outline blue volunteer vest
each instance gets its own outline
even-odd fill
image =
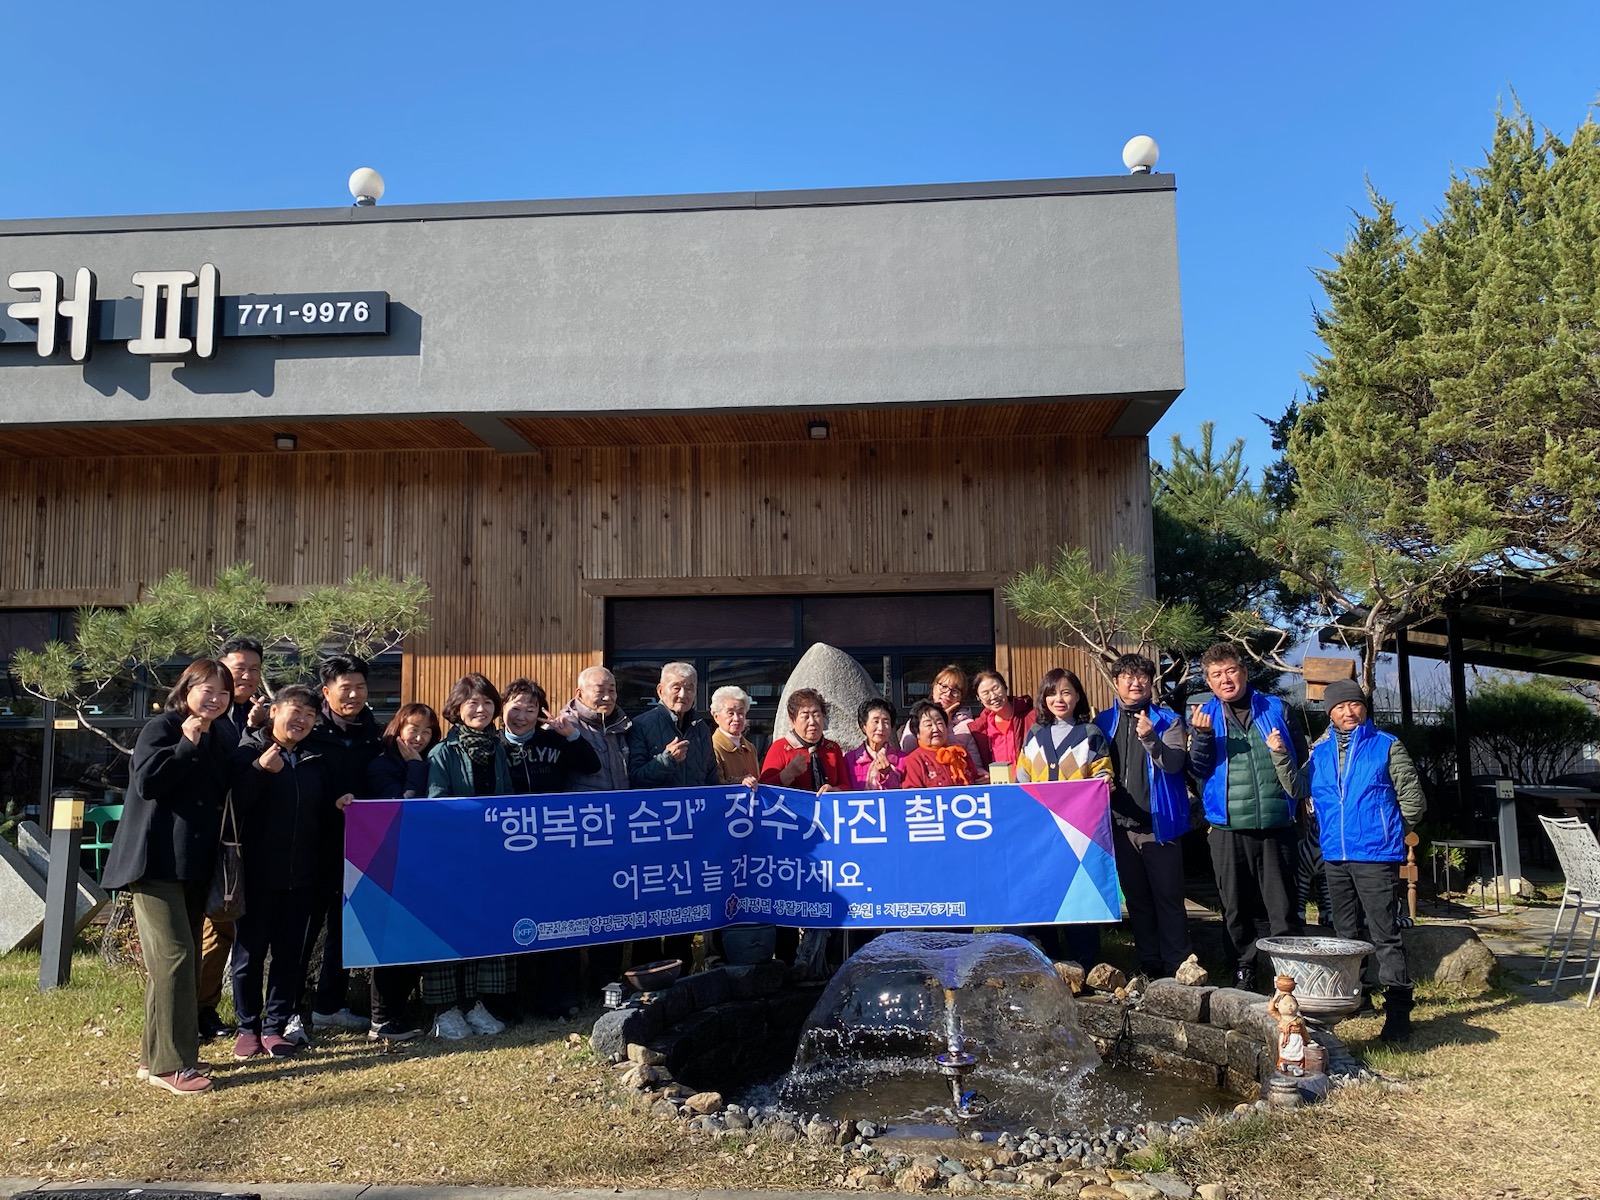
[[[1214,736],[1217,740],[1215,767],[1202,782],[1202,796],[1205,817],[1210,824],[1224,828],[1228,826],[1227,785],[1228,763],[1226,752],[1227,720],[1223,703],[1214,696],[1200,710],[1212,719]],[[1250,693],[1252,724],[1263,740],[1275,729],[1287,746],[1294,746],[1293,735],[1288,725],[1284,708],[1280,700],[1252,689]]]
[[[1154,838],[1159,843],[1169,842],[1182,836],[1190,826],[1190,805],[1183,774],[1171,775],[1159,769],[1147,754],[1146,771]],[[1158,738],[1180,718],[1171,710],[1152,704],[1147,712]],[[1109,708],[1097,713],[1094,720],[1110,741],[1114,741],[1120,713],[1120,705],[1114,704]]]
[[[1314,747],[1310,755],[1311,797],[1318,824],[1323,858],[1335,862],[1401,862],[1405,861],[1404,826],[1388,764],[1390,748],[1396,738],[1380,731],[1369,720],[1351,731],[1342,776],[1339,769],[1337,741],[1332,731]]]

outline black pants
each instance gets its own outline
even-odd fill
[[[281,1034],[297,1011],[304,982],[305,945],[308,940],[316,894],[313,888],[247,890],[245,914],[236,922],[236,938],[232,952],[234,1004],[240,1030]],[[263,980],[265,976],[265,1004],[263,1008]]]
[[[404,1021],[404,1011],[411,992],[415,989],[420,973],[416,965],[376,967],[372,970],[370,989],[371,1023],[374,1027]]]
[[[1358,938],[1364,917],[1367,932],[1375,947],[1379,982],[1384,986],[1411,987],[1402,936],[1398,925],[1395,900],[1398,881],[1397,864],[1383,863],[1325,861],[1325,873],[1331,904],[1331,920],[1336,933],[1340,938]]]
[[[348,975],[342,963],[342,884],[326,882],[318,886],[304,957],[305,970],[309,970],[309,964],[319,932],[326,927],[322,958],[313,1001],[313,1011],[333,1015],[348,1006]]]
[[[520,963],[527,969],[519,972],[519,978],[528,979],[534,1009],[541,1017],[564,1017],[569,1009],[583,1005],[580,987],[581,956],[579,948],[573,947],[532,953],[519,956]]]
[[[1299,932],[1301,923],[1293,916],[1297,890],[1297,829],[1294,825],[1264,830],[1231,830],[1214,826],[1207,837],[1222,906],[1226,949],[1231,966],[1253,972],[1256,961],[1257,918],[1265,918],[1271,936],[1283,936]]]
[[[1128,911],[1141,971],[1157,976],[1171,974],[1192,953],[1184,902],[1183,852],[1180,840],[1158,843],[1152,835],[1116,825],[1113,830],[1116,868]]]

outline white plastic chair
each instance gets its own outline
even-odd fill
[[[1553,845],[1565,878],[1563,895],[1539,977],[1542,982],[1561,931],[1562,921],[1569,907],[1572,914],[1552,981],[1552,989],[1565,978],[1583,978],[1595,956],[1596,938],[1600,931],[1600,842],[1591,828],[1576,818],[1555,818],[1540,816],[1540,820]],[[1572,976],[1563,975],[1579,923],[1585,919],[1591,920],[1591,930],[1582,967]],[[1592,1006],[1600,980],[1600,964],[1597,965],[1586,1003]]]

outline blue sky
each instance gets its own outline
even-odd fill
[[[0,161],[0,218],[347,205],[346,176],[360,164],[379,168],[393,203],[864,185],[1122,173],[1120,146],[1141,132],[1162,144],[1161,171],[1176,173],[1189,386],[1151,441],[1160,458],[1167,438],[1213,418],[1224,436],[1249,436],[1252,462],[1269,456],[1257,413],[1279,413],[1296,392],[1313,345],[1314,268],[1341,245],[1369,177],[1413,223],[1434,211],[1452,169],[1479,162],[1497,104],[1516,94],[1535,119],[1565,133],[1584,118],[1600,87],[1600,3],[1181,4],[959,3],[437,3],[114,4],[8,4],[3,22],[12,129]]]

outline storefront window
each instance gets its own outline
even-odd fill
[[[0,729],[0,811],[21,814],[37,820],[42,786],[45,730],[38,728]]]

